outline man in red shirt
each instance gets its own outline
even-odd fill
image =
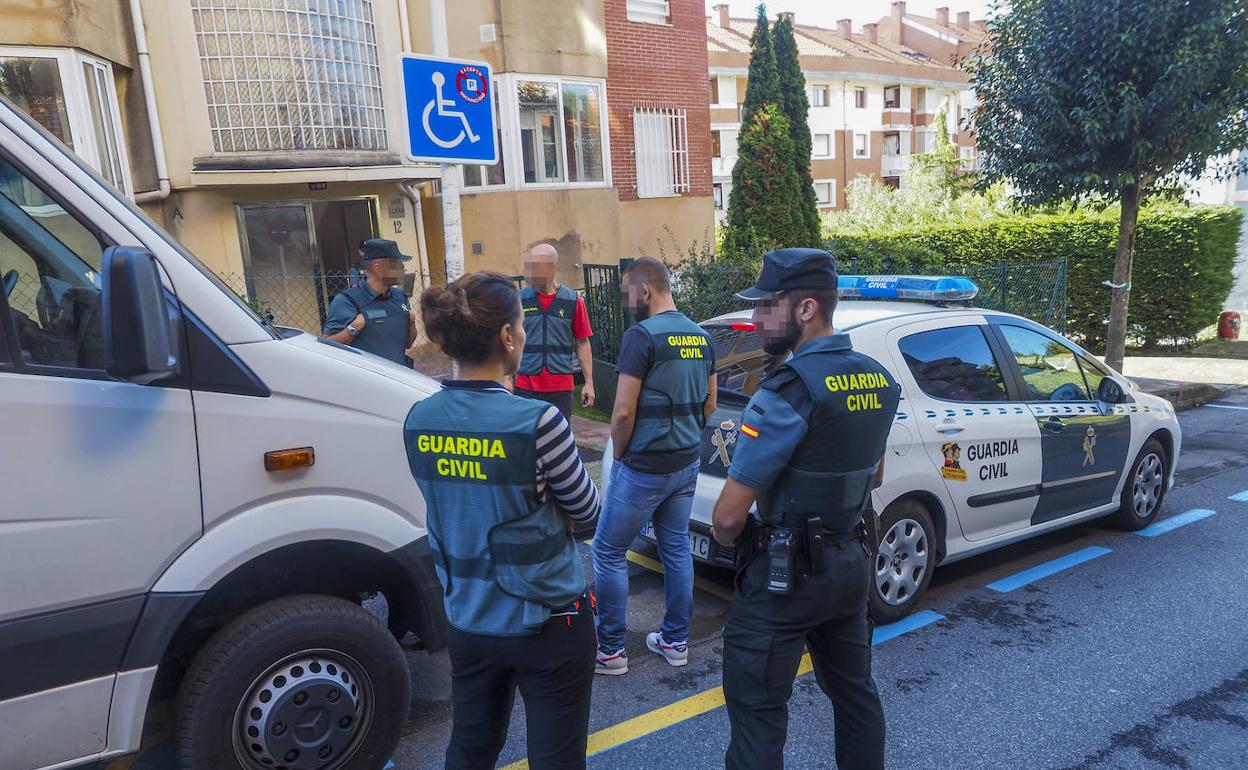
[[[555,248],[548,244],[539,244],[525,253],[523,262],[526,284],[521,292],[526,340],[524,352],[515,380],[515,394],[552,403],[570,420],[573,402],[575,361],[579,360],[584,379],[580,403],[585,407],[593,406],[595,399],[593,383],[592,355],[589,340],[592,334],[584,298],[558,283],[556,274],[559,256]]]

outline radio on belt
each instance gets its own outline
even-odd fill
[[[791,529],[780,527],[773,527],[768,535],[768,577],[767,590],[772,593],[789,595],[793,589],[793,575],[796,552],[796,541],[795,532]]]
[[[968,278],[952,276],[935,277],[930,276],[892,275],[865,276],[861,275],[840,275],[838,279],[838,297],[845,298],[921,300],[931,302],[968,302],[978,295],[978,286]]]

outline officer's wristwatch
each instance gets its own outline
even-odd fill
[[[346,330],[350,337],[354,339],[362,332],[362,328],[357,328],[349,324],[348,323]]]

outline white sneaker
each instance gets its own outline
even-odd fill
[[[596,656],[595,673],[604,675],[615,676],[626,674],[628,670],[628,659],[626,650],[622,648],[614,654],[607,654],[598,649]]]
[[[660,655],[673,667],[681,667],[688,664],[688,652],[687,643],[669,644],[662,637],[661,632],[652,632],[647,635],[646,642],[648,650]]]

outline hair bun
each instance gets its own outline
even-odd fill
[[[460,361],[479,362],[497,353],[499,331],[505,324],[520,322],[519,305],[519,294],[513,282],[507,277],[494,273],[469,273],[447,286],[435,286],[424,290],[419,301],[426,334],[450,356]]]

